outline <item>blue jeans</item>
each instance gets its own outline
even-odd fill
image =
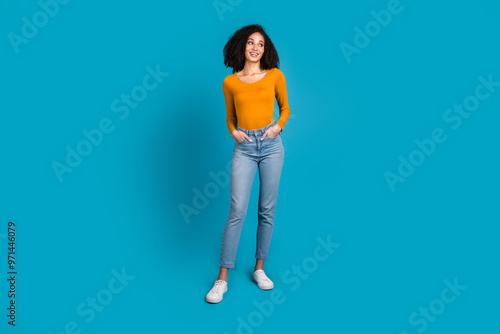
[[[259,170],[260,188],[258,206],[258,219],[256,252],[255,257],[259,259],[267,259],[273,230],[279,182],[284,159],[284,147],[279,133],[275,138],[267,137],[261,142],[260,138],[267,129],[275,125],[276,121],[263,128],[251,130],[243,129],[237,126],[237,130],[245,132],[251,138],[252,142],[245,139],[241,142],[235,141],[231,166],[230,189],[230,210],[223,234],[219,267],[233,268],[242,227],[245,219],[253,182],[257,167]]]

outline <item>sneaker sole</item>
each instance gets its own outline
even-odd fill
[[[218,303],[223,300],[223,295],[222,295],[220,300],[211,300],[206,298],[206,300],[208,303],[212,303],[213,304]],[[228,291],[227,285],[223,294]]]
[[[274,287],[274,283],[272,287],[268,288],[263,288],[258,285],[258,281],[254,278],[256,277],[252,277],[253,279],[257,284],[260,289],[268,291],[266,290],[272,290]]]

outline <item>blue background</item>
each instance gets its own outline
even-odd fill
[[[348,62],[340,47],[341,42],[354,44],[355,29],[374,20],[369,11],[386,9],[389,1],[316,2],[260,1],[225,2],[230,9],[219,15],[211,1],[67,2],[16,53],[7,34],[21,34],[25,16],[30,20],[42,9],[36,1],[2,1],[0,13],[1,146],[0,257],[1,333],[64,333],[66,324],[75,321],[82,333],[160,332],[205,333],[245,333],[238,319],[259,318],[253,301],[270,301],[270,292],[259,290],[250,278],[254,263],[257,220],[258,178],[257,172],[234,267],[229,273],[229,289],[221,303],[212,306],[203,299],[217,277],[222,233],[229,210],[229,185],[219,187],[206,206],[185,220],[178,205],[193,206],[194,189],[202,190],[213,181],[209,173],[222,173],[231,159],[234,140],[227,131],[222,81],[232,70],[223,66],[222,49],[230,35],[244,24],[263,24],[278,50],[286,79],[291,115],[282,133],[285,155],[272,244],[264,269],[286,299],[247,332],[412,333],[477,333],[498,331],[499,298],[498,237],[500,86],[456,129],[442,119],[446,110],[475,92],[479,75],[500,82],[500,50],[498,43],[500,5],[494,1],[401,1],[401,11]],[[397,173],[399,154],[407,159],[417,147],[413,140],[429,138],[434,128],[442,128],[447,137],[404,182],[390,188],[383,173]],[[106,117],[115,127],[71,173],[65,173],[61,183],[52,167],[54,161],[65,163],[68,145],[73,148]],[[17,328],[7,326],[7,221],[17,223]],[[111,107],[112,102],[142,83],[148,65],[170,74],[121,120]],[[329,237],[340,245],[326,261],[319,263],[295,291],[282,275],[313,255],[319,239]],[[76,312],[78,305],[105,292],[115,269],[135,277],[89,322]],[[467,287],[442,313],[418,326],[409,322],[410,315],[437,303],[448,279]]]

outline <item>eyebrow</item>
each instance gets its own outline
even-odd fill
[[[252,38],[248,38],[252,40],[254,39]],[[263,42],[261,39],[259,42]]]

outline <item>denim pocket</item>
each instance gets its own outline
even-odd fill
[[[272,137],[268,136],[266,137],[269,138],[273,140],[278,138],[279,136],[280,138],[280,132],[276,137]]]

